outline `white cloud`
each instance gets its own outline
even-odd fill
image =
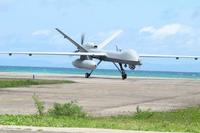
[[[154,33],[156,29],[154,27],[150,26],[146,27],[142,27],[144,28],[140,29],[140,33],[146,32],[150,33]]]
[[[149,26],[141,28],[139,32],[142,33],[146,33],[150,34],[150,35],[152,38],[157,40],[158,39],[164,39],[171,36],[179,34],[190,34],[191,32],[191,27],[184,25],[176,23],[175,24],[171,24],[165,25],[159,28],[156,28],[152,26]]]
[[[34,36],[48,36],[52,33],[51,32],[50,30],[39,30],[35,31],[31,34]]]

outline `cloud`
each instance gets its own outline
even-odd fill
[[[35,31],[31,34],[34,36],[48,36],[53,32],[50,30],[38,30],[36,31]]]
[[[140,34],[137,33],[138,44],[140,44],[140,48],[138,45],[138,48],[142,51],[146,50],[147,52],[149,51],[153,53],[172,54],[178,54],[199,55],[200,43],[200,37],[199,39],[200,33],[200,28],[191,24],[186,25],[178,23],[174,24],[173,22],[173,24],[169,24],[158,27],[154,26],[150,26],[144,27],[139,30]]]
[[[191,32],[191,27],[184,25],[176,23],[172,24],[168,24],[160,27],[161,28],[156,28],[153,26],[149,26],[141,28],[139,32],[142,34],[142,33],[146,33],[150,34],[151,38],[156,40],[161,39],[165,39],[165,38],[179,34],[190,34]]]
[[[157,30],[152,26],[147,26],[149,27],[142,27],[144,28],[140,29],[140,33],[146,32],[149,33],[153,33]]]

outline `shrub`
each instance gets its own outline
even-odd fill
[[[54,116],[62,116],[77,117],[86,117],[86,113],[83,111],[82,107],[78,106],[75,102],[71,101],[71,102],[62,104],[58,103],[55,103],[53,107],[53,108],[48,110],[48,114]]]
[[[136,108],[136,113],[138,113],[142,112],[142,111],[139,106],[139,104]]]
[[[44,102],[40,100],[38,96],[34,93],[32,97],[36,108],[39,115],[43,115],[44,113],[45,108],[44,103]]]
[[[153,116],[153,112],[152,114],[151,109],[149,109],[145,111],[143,111],[138,105],[136,108],[136,113],[132,116],[136,119],[147,119]]]

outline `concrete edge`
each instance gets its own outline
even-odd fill
[[[62,133],[63,132],[78,133],[82,132],[80,133],[173,133],[171,132],[166,132],[150,131],[138,131],[124,130],[110,129],[106,129],[90,128],[64,128],[48,127],[40,127],[26,126],[22,126],[6,125],[0,125],[0,130],[7,131],[11,131],[9,130],[16,131],[38,131],[42,132],[40,131],[51,132],[58,132]],[[177,131],[176,133],[178,133]]]

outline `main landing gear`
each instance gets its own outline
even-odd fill
[[[85,73],[85,78],[89,78],[91,74],[92,73]]]
[[[85,73],[85,78],[89,78],[94,71],[95,69],[93,70],[91,70],[90,73]],[[102,61],[101,59],[97,64],[96,68],[98,67],[98,66]]]
[[[113,62],[113,63],[121,74],[123,80],[127,79],[127,75],[124,68],[123,67],[122,63],[119,63],[119,68],[116,63]],[[91,70],[90,73],[85,73],[85,78],[89,78],[94,71],[95,69],[93,70]],[[101,59],[97,64],[96,68],[98,67],[98,66],[102,61]]]
[[[113,63],[121,74],[123,80],[127,79],[127,75],[124,68],[123,67],[121,63],[119,63],[119,67],[120,66],[119,68],[113,61]]]

